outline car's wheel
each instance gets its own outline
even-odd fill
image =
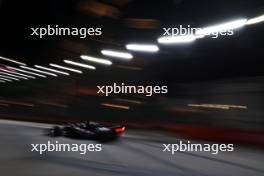
[[[50,130],[50,135],[53,137],[61,136],[62,133],[60,127],[56,126],[51,129]]]

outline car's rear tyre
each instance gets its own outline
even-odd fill
[[[50,130],[50,136],[55,137],[57,137],[62,135],[62,131],[61,131],[60,127],[56,126],[51,129]]]

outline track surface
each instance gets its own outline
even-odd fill
[[[0,120],[0,133],[1,137],[0,146],[0,176],[82,176],[86,175],[93,176],[108,176],[112,175],[116,176],[120,175],[135,176],[201,176],[227,176],[264,176],[264,152],[261,150],[252,149],[236,146],[235,152],[229,153],[222,153],[215,155],[200,152],[188,153],[179,152],[172,156],[168,153],[162,152],[162,143],[177,143],[177,138],[170,137],[166,135],[158,133],[127,131],[125,135],[118,141],[112,143],[102,144],[103,150],[100,152],[89,152],[85,155],[81,155],[76,152],[51,152],[44,155],[40,155],[34,152],[30,152],[32,143],[47,143],[48,140],[55,142],[55,139],[61,143],[75,143],[79,144],[84,143],[97,143],[93,141],[76,140],[64,138],[51,138],[43,135],[43,130],[49,126],[40,124],[19,122]]]

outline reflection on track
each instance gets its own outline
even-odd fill
[[[177,142],[177,138],[170,137],[156,132],[148,133],[132,131],[127,131],[126,135],[116,142],[103,144],[103,152],[88,152],[85,156],[74,152],[52,152],[42,155],[30,152],[31,147],[30,143],[47,143],[47,139],[53,141],[57,140],[63,143],[97,143],[93,141],[83,141],[64,138],[50,138],[43,135],[43,128],[50,127],[47,125],[7,121],[0,120],[1,147],[0,156],[0,167],[1,175],[20,175],[31,176],[39,175],[64,176],[89,175],[93,176],[114,175],[143,176],[176,176],[174,175],[184,176],[191,175],[189,176],[233,175],[246,176],[250,175],[259,176],[264,175],[263,165],[264,157],[263,151],[259,150],[240,147],[236,147],[235,152],[229,153],[221,153],[218,155],[211,155],[207,153],[197,152],[196,153],[178,152],[173,156],[166,153],[162,152],[162,143],[173,143]]]
[[[58,165],[62,165],[64,166],[77,168],[85,170],[94,171],[97,173],[103,173],[116,175],[117,174],[125,175],[138,176],[144,176],[149,175],[158,176],[164,174],[170,176],[175,175],[175,172],[166,172],[160,171],[157,169],[152,169],[142,168],[132,167],[114,164],[100,162],[92,161],[87,161],[87,159],[84,163],[83,160],[73,158],[55,157],[49,157],[46,162],[51,162]]]

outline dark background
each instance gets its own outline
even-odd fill
[[[59,77],[16,82],[7,84],[0,84],[0,94],[2,103],[9,103],[9,106],[0,106],[0,117],[23,120],[50,122],[60,122],[88,120],[104,121],[114,123],[123,123],[135,127],[171,129],[170,131],[182,132],[180,127],[184,126],[183,134],[189,134],[191,127],[200,128],[211,130],[224,129],[246,130],[248,132],[263,131],[263,74],[263,45],[264,39],[263,24],[255,24],[236,31],[234,36],[221,36],[217,39],[207,38],[183,45],[160,46],[160,52],[156,54],[133,53],[135,58],[130,62],[114,60],[111,67],[98,66],[96,71],[84,70],[84,75],[72,74],[68,77],[63,76]],[[251,18],[259,15],[263,12],[264,2],[253,0],[224,0],[220,1],[204,0],[175,0],[151,1],[133,0],[97,1],[59,0],[53,1],[49,0],[25,1],[3,0],[0,4],[0,20],[1,24],[0,35],[0,56],[16,59],[32,66],[36,64],[46,66],[50,63],[63,64],[63,60],[67,59],[82,62],[79,55],[86,54],[101,57],[100,50],[106,48],[125,50],[125,44],[133,42],[145,42],[156,43],[157,39],[163,32],[162,28],[189,24],[196,27],[200,27],[223,22],[239,18]],[[168,85],[169,91],[168,95],[148,97],[136,95],[119,95],[107,97],[103,97],[96,94],[96,85],[112,85],[114,81],[118,83],[123,82],[130,85]],[[31,35],[30,27],[45,27],[49,24],[64,27],[100,27],[104,30],[102,36],[91,36],[84,39],[72,36],[45,36],[43,40]],[[191,103],[231,104],[248,106],[247,110],[234,109],[230,110],[199,108],[187,107]],[[104,107],[101,103],[110,103],[129,106],[129,110]],[[14,65],[0,60],[2,65]]]

